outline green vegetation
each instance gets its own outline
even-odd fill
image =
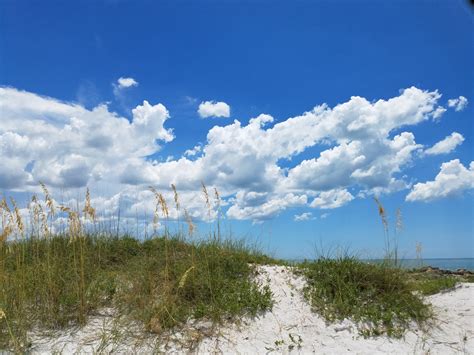
[[[416,292],[418,292],[424,295],[431,295],[454,288],[458,282],[474,282],[473,275],[465,274],[448,274],[438,271],[429,272],[422,270],[413,269],[407,272],[407,277],[412,288]]]
[[[412,287],[407,281],[406,272],[398,268],[394,268],[387,264],[368,264],[349,256],[330,259],[324,258],[311,262],[305,262],[300,267],[300,272],[306,277],[307,285],[304,290],[305,296],[311,304],[314,310],[324,316],[328,321],[341,320],[345,318],[354,319],[360,326],[360,331],[364,336],[377,335],[385,333],[391,336],[399,337],[413,320],[421,325],[432,316],[430,307],[422,302],[422,298],[412,292]]]
[[[458,281],[455,277],[449,276],[442,276],[434,278],[425,275],[423,276],[418,276],[413,278],[411,282],[413,290],[419,292],[424,295],[432,295],[440,292],[444,290],[453,288]]]
[[[82,210],[57,205],[43,184],[44,199],[41,203],[34,194],[28,207],[30,217],[26,226],[14,200],[0,199],[0,351],[10,349],[16,352],[28,351],[29,346],[28,333],[34,329],[46,329],[55,330],[77,325],[85,325],[90,317],[102,309],[111,309],[123,327],[141,325],[143,330],[161,335],[168,330],[184,327],[190,320],[207,320],[213,325],[245,316],[253,316],[272,308],[273,302],[269,286],[259,285],[255,280],[255,264],[284,264],[266,256],[244,242],[222,238],[219,215],[220,201],[216,190],[215,195],[217,210],[216,229],[206,241],[194,238],[194,225],[186,209],[181,215],[177,188],[172,184],[176,212],[184,217],[188,228],[187,236],[182,232],[172,236],[168,228],[169,210],[163,195],[151,187],[156,203],[153,221],[154,233],[152,237],[141,240],[125,235],[118,236],[115,232],[93,232],[85,226],[95,226],[97,222],[88,189]],[[430,307],[423,302],[422,297],[454,286],[457,278],[404,271],[397,266],[397,253],[391,253],[394,257],[380,264],[368,264],[347,255],[337,258],[325,257],[293,267],[308,280],[303,293],[314,309],[330,321],[349,317],[359,323],[361,333],[367,336],[386,333],[391,336],[401,336],[412,320],[421,325],[432,316]],[[66,221],[64,233],[52,233],[53,220],[59,217]],[[203,185],[203,192],[210,217],[212,208],[207,188]],[[300,347],[302,340],[290,335],[292,342],[288,348]],[[159,218],[165,222],[163,234],[156,233]],[[379,211],[386,228],[385,212],[377,199]]]
[[[13,348],[23,351],[27,340],[27,331],[36,325],[52,329],[78,324],[84,324],[90,314],[102,307],[114,307],[121,314],[141,322],[147,330],[158,333],[176,326],[183,325],[189,318],[210,320],[214,322],[245,315],[253,316],[272,307],[271,291],[266,287],[259,288],[251,278],[253,269],[248,263],[270,260],[240,243],[226,241],[220,242],[210,241],[193,244],[187,243],[177,238],[158,237],[143,241],[124,236],[119,238],[87,235],[74,240],[59,235],[40,240],[32,239],[7,244],[1,251],[2,268],[0,292],[0,307],[5,314],[0,331],[0,349]],[[170,252],[166,261],[165,247]]]
[[[56,206],[44,185],[45,201],[40,203],[35,195],[30,205],[31,225],[26,227],[14,200],[9,203],[4,199],[0,201],[0,221],[2,229],[0,236],[0,349],[11,349],[17,352],[28,350],[28,332],[35,328],[54,330],[76,325],[84,325],[90,316],[102,308],[112,307],[117,315],[134,324],[141,324],[144,330],[159,334],[169,329],[182,327],[190,319],[200,319],[216,323],[244,316],[253,316],[272,307],[272,296],[268,286],[258,285],[253,279],[254,264],[274,262],[271,258],[265,256],[242,242],[221,239],[220,233],[205,240],[198,241],[193,236],[194,225],[186,213],[189,230],[188,236],[178,235],[172,236],[166,227],[163,235],[140,240],[127,236],[117,236],[113,233],[90,233],[85,226],[87,221],[95,224],[95,211],[91,205],[88,191],[82,212],[62,206]],[[61,213],[67,220],[67,228],[64,234],[51,233],[51,219]],[[168,208],[162,195],[157,193],[156,220],[160,206],[164,217],[168,218]],[[175,190],[175,202],[179,198]]]

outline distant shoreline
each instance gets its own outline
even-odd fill
[[[409,269],[427,267],[438,268],[441,270],[457,271],[459,269],[464,269],[470,271],[474,271],[474,258],[433,258],[411,259],[405,259],[401,258],[400,261],[403,268]],[[371,263],[376,263],[381,262],[384,260],[379,258],[372,259],[360,259],[360,260]],[[304,261],[306,259],[287,259],[287,261],[299,263]]]

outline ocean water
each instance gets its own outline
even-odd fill
[[[474,258],[438,258],[434,259],[423,259],[419,260],[415,259],[407,259],[401,260],[403,267],[410,268],[418,267],[423,266],[428,266],[437,267],[441,269],[452,270],[454,271],[458,269],[465,269],[469,270],[474,271]]]
[[[474,271],[474,258],[428,258],[426,259],[402,259],[400,260],[402,267],[410,269],[425,266],[437,267],[441,269],[456,271],[458,269],[464,269]],[[377,263],[383,261],[380,259],[370,259],[364,261]],[[291,260],[296,262],[300,262],[304,260]]]
[[[442,269],[455,271],[458,269],[464,269],[474,271],[474,258],[428,258],[426,259],[404,259],[398,260],[401,262],[401,266],[408,269],[421,267],[426,266],[436,267]],[[366,262],[373,262],[375,263],[383,261],[380,259],[370,259]]]

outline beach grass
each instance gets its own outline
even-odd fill
[[[227,241],[204,241],[197,243],[188,243],[177,237],[156,237],[142,241],[127,236],[113,237],[106,235],[87,235],[71,241],[67,236],[57,235],[41,240],[29,239],[8,244],[1,250],[2,268],[0,294],[0,307],[4,315],[0,329],[0,349],[10,349],[22,351],[28,348],[28,332],[35,327],[57,329],[77,325],[84,325],[91,314],[104,307],[112,307],[120,314],[143,325],[144,330],[156,333],[184,325],[190,319],[205,319],[216,323],[242,316],[253,316],[272,307],[271,291],[265,286],[260,287],[252,278],[254,266],[258,262],[268,263],[271,259],[247,247],[243,242]],[[165,249],[169,251],[165,259]]]
[[[29,347],[29,335],[33,329],[57,330],[86,324],[89,318],[102,308],[112,308],[117,315],[141,326],[144,331],[158,334],[184,326],[189,320],[205,320],[214,324],[246,316],[253,316],[272,307],[272,297],[269,287],[257,284],[253,275],[256,263],[277,263],[246,242],[222,237],[219,228],[205,239],[194,236],[194,224],[184,209],[188,233],[172,234],[167,227],[168,207],[163,195],[153,189],[157,204],[153,222],[157,224],[158,217],[165,221],[165,227],[146,238],[139,239],[125,234],[119,236],[113,229],[93,233],[85,227],[95,223],[95,213],[88,189],[81,209],[56,204],[46,187],[42,185],[44,201],[33,195],[29,205],[30,225],[26,224],[15,201],[0,200],[0,222],[2,227],[0,237],[0,350],[10,349],[16,352],[25,352]],[[63,233],[53,233],[52,220],[59,215],[68,221]],[[178,193],[173,186],[176,208],[179,209]]]
[[[407,273],[407,279],[411,287],[414,292],[418,292],[423,295],[427,296],[453,289],[457,283],[462,282],[472,282],[469,275],[446,275],[437,273],[421,272],[414,270],[408,270]]]
[[[257,283],[255,275],[259,264],[289,264],[266,255],[257,248],[244,241],[222,235],[219,215],[220,201],[218,191],[214,191],[215,206],[211,206],[211,198],[206,186],[201,185],[209,218],[217,206],[217,217],[206,238],[196,236],[193,221],[186,209],[182,209],[176,187],[171,186],[174,196],[174,206],[181,221],[188,226],[186,234],[181,227],[174,235],[168,228],[170,209],[163,195],[151,187],[156,204],[153,219],[153,232],[151,236],[139,239],[135,236],[117,233],[115,229],[106,230],[86,228],[96,223],[96,214],[88,189],[81,209],[56,204],[45,185],[41,185],[44,195],[43,201],[34,194],[28,206],[30,217],[26,224],[15,201],[0,200],[0,350],[24,352],[30,348],[30,334],[34,329],[57,330],[86,325],[89,319],[103,309],[112,309],[124,328],[127,324],[139,325],[142,331],[159,335],[185,327],[191,321],[200,320],[217,325],[270,310],[273,304],[270,286]],[[377,205],[385,230],[388,257],[383,263],[369,264],[346,253],[339,257],[325,256],[313,261],[293,265],[291,269],[304,276],[307,282],[303,293],[314,310],[330,321],[348,318],[359,324],[361,334],[368,336],[385,334],[399,338],[413,321],[422,326],[433,314],[422,297],[454,286],[456,279],[410,273],[399,266],[396,249],[398,244],[388,239],[385,211],[377,199]],[[53,232],[52,221],[59,216],[67,222],[62,232]]]
[[[406,272],[389,264],[369,264],[348,255],[334,258],[321,258],[315,261],[307,262],[300,265],[299,271],[306,278],[307,284],[304,290],[305,296],[310,303],[313,309],[329,321],[342,320],[346,318],[353,320],[358,324],[360,333],[366,336],[386,334],[390,336],[400,337],[413,321],[422,326],[432,315],[430,307],[424,302],[422,297],[413,292],[412,285],[407,281]]]

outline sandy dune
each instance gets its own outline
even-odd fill
[[[149,337],[143,338],[130,335],[126,341],[118,336],[120,329],[114,324],[112,316],[106,314],[92,318],[88,325],[80,330],[63,332],[52,337],[36,336],[33,340],[33,352],[42,353],[61,351],[65,353],[102,351],[150,353],[157,350],[172,353],[190,352],[186,347],[179,345],[181,340],[196,339],[194,353],[225,353],[258,354],[272,353],[365,354],[387,353],[400,354],[474,354],[474,283],[466,283],[459,285],[454,290],[428,297],[427,300],[433,304],[437,318],[428,332],[422,332],[414,327],[401,339],[392,339],[385,336],[381,337],[365,339],[359,335],[353,323],[347,320],[336,324],[328,324],[319,316],[311,312],[310,306],[304,300],[300,291],[304,284],[303,279],[295,276],[288,267],[277,266],[261,266],[259,270],[258,280],[263,283],[269,283],[274,295],[275,303],[273,310],[256,319],[242,321],[239,325],[233,324],[223,327],[199,340],[209,329],[205,322],[190,326],[186,333],[174,334],[165,342]],[[117,341],[113,341],[113,336],[117,336]]]

